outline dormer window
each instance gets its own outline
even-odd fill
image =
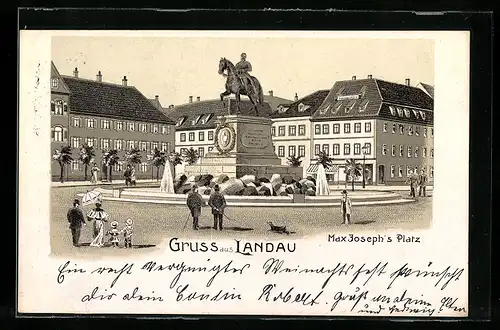
[[[350,112],[354,106],[356,102],[356,100],[352,100],[352,102],[351,100],[347,106],[346,105],[345,112],[346,114]]]
[[[203,125],[207,124],[209,120],[213,117],[213,113],[209,114],[208,114],[203,118],[202,123]]]
[[[339,96],[341,95],[345,88],[343,85],[338,91],[336,95]]]
[[[309,108],[311,107],[302,103],[300,103],[298,107],[298,111],[300,112],[304,112],[305,111]],[[326,112],[330,106],[329,105],[325,111]]]
[[[359,93],[361,98],[364,97],[364,96],[366,92],[366,86],[362,86],[362,87]]]
[[[403,117],[403,109],[399,107],[396,107],[397,111],[399,117]]]
[[[288,109],[288,107],[281,106],[278,108],[278,112],[281,113],[283,113],[287,111]]]
[[[324,115],[325,114],[327,113],[331,106],[331,104],[327,106],[320,110],[320,114]],[[303,103],[299,104],[298,108],[299,112],[303,112],[304,111],[303,108],[304,105],[302,104]],[[301,108],[302,105],[302,110]]]
[[[412,111],[414,115],[417,119],[419,118],[419,114],[417,110],[412,110]]]
[[[404,108],[404,111],[405,117],[410,118],[410,110],[406,108]]]
[[[395,116],[396,114],[396,110],[394,106],[389,106],[390,111],[391,115]]]
[[[419,111],[420,115],[423,120],[425,120],[425,112],[423,111]]]
[[[59,79],[57,78],[53,78],[52,81],[52,88],[58,88],[59,83]]]
[[[332,113],[336,113],[341,109],[342,105],[342,101],[338,101],[335,106],[336,107],[332,108]]]
[[[185,115],[184,117],[179,118],[176,124],[177,127],[181,126],[185,121],[186,119]]]
[[[369,100],[364,100],[359,106],[359,111],[361,112],[365,111],[369,102]]]
[[[202,116],[203,115],[199,115],[194,119],[192,120],[192,124],[193,126],[197,124],[200,120]]]

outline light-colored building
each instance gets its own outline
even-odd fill
[[[434,172],[433,165],[434,152],[433,147],[433,98],[426,92],[418,87],[411,86],[408,78],[405,84],[400,84],[374,79],[370,76],[366,79],[358,79],[354,77],[350,80],[336,82],[323,102],[312,116],[313,134],[313,153],[317,154],[322,149],[334,158],[334,163],[340,167],[338,173],[333,179],[338,182],[346,182],[344,167],[347,159],[353,159],[361,164],[365,164],[365,178],[367,184],[404,184],[411,172],[427,173],[430,181],[433,181]],[[356,181],[362,182],[361,175]]]
[[[277,108],[271,115],[273,123],[271,132],[276,155],[281,159],[283,165],[288,165],[288,158],[291,156],[301,156],[302,166],[304,170],[303,177],[306,177],[306,171],[313,161],[314,155],[312,151],[312,145],[313,133],[310,118],[322,103],[330,90],[320,90],[308,95],[289,104],[280,104]]]

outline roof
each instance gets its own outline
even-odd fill
[[[57,87],[57,88],[52,87],[52,83],[51,86],[51,92],[55,92],[64,94],[68,94],[70,93],[67,85],[66,85],[53,61],[51,61],[51,78],[56,77],[59,79],[59,83]]]
[[[264,95],[263,98],[264,98],[264,102],[267,102],[270,106],[273,111],[277,110],[278,106],[281,104],[290,104],[294,101],[287,99],[283,98],[269,95]]]
[[[368,117],[381,116],[386,114],[384,109],[388,109],[389,105],[405,108],[410,111],[423,111],[428,115],[424,115],[427,122],[433,116],[426,113],[433,112],[433,99],[419,88],[405,85],[388,82],[378,79],[360,79],[358,80],[349,80],[336,82],[330,91],[324,101],[313,115],[312,120]],[[403,116],[402,120],[417,120],[422,121],[423,119],[418,112],[418,116]]]
[[[227,115],[231,113],[236,113],[236,101],[232,98],[225,99],[225,104],[218,99],[211,100],[197,101],[177,106],[171,109],[164,109],[164,111],[169,111],[169,117],[177,122],[176,130],[201,129],[215,128],[217,125],[217,117],[223,115]],[[240,110],[242,114],[253,114],[252,104],[250,101],[241,99],[240,104]],[[260,113],[270,113],[271,109],[268,103],[264,103],[264,109],[259,109]]]
[[[328,94],[329,94],[330,90],[319,90],[304,97],[290,104],[281,104],[281,108],[273,112],[271,115],[272,118],[285,118],[298,117],[311,116],[318,108],[323,102]]]
[[[148,99],[149,102],[158,109],[161,110],[163,109],[161,104],[159,100],[155,98],[153,99]]]
[[[423,83],[419,83],[419,84],[426,93],[433,99],[434,99],[434,86],[427,84]]]
[[[337,165],[331,165],[325,167],[325,173],[330,174],[334,174],[338,173],[339,167],[341,166]],[[317,163],[309,165],[309,166],[306,171],[307,174],[316,174],[318,170],[319,164]]]
[[[140,121],[161,123],[168,124],[176,124],[158,109],[141,93],[134,86],[127,86],[67,76],[62,76],[71,93],[70,100],[70,112],[78,114],[83,114]]]

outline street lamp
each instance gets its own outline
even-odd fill
[[[365,188],[365,158],[367,151],[368,153],[368,148],[366,145],[361,148],[362,149],[363,157],[362,180],[363,180],[362,185],[363,188]]]

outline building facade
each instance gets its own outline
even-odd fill
[[[411,86],[408,78],[405,85],[374,79],[370,75],[367,79],[340,81],[336,82],[321,105],[312,117],[314,154],[324,151],[334,158],[334,163],[340,167],[334,181],[346,183],[345,167],[346,159],[353,159],[365,168],[365,180],[367,184],[401,185],[405,183],[410,173],[427,173],[430,181],[433,181],[434,174],[433,163],[434,152],[433,147],[433,99],[420,88]],[[362,182],[361,176],[355,181]]]
[[[122,79],[122,85],[103,82],[100,71],[94,80],[79,78],[77,68],[72,76],[66,76],[56,75],[64,84],[68,91],[68,109],[66,117],[66,136],[63,132],[63,141],[60,145],[69,145],[72,149],[73,162],[66,168],[65,180],[83,180],[85,167],[78,159],[81,146],[85,144],[94,147],[95,156],[94,160],[101,170],[100,175],[104,174],[102,170],[102,154],[111,149],[117,149],[120,160],[113,170],[115,178],[123,178],[122,174],[125,166],[125,153],[132,148],[139,148],[141,152],[142,163],[136,165],[136,179],[146,179],[156,175],[156,170],[147,162],[147,157],[156,148],[169,153],[175,146],[175,123],[158,109],[141,93],[134,87],[128,85],[126,76]],[[52,168],[53,180],[58,179],[58,164],[54,164]],[[58,115],[53,115],[53,130],[57,130],[55,119]],[[53,99],[59,97],[59,93],[53,92]],[[58,139],[57,133],[53,133],[53,141]]]

